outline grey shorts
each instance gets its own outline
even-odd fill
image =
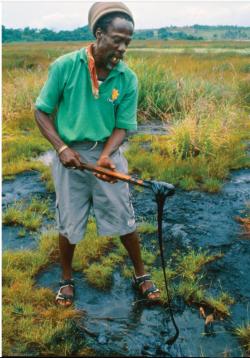
[[[128,184],[124,182],[120,181],[114,184],[107,183],[97,178],[90,172],[77,170],[66,168],[62,165],[57,154],[55,152],[52,164],[52,171],[56,194],[56,219],[59,232],[67,238],[71,244],[76,244],[83,238],[86,228],[91,206],[92,206],[97,226],[98,235],[103,236],[120,236],[134,232],[136,228],[134,211],[131,201]],[[81,156],[83,160],[93,163],[97,162],[102,151],[104,144],[99,142],[83,142],[71,146],[71,148],[78,152]],[[116,170],[127,174],[128,167],[127,162],[120,149],[119,149],[110,156],[116,166]]]

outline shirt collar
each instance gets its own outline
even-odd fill
[[[79,52],[80,52],[80,60],[82,60],[86,63],[87,63],[87,59],[86,48],[81,48]]]
[[[111,72],[117,72],[115,71],[120,72],[125,72],[126,70],[127,65],[122,61],[118,61],[120,62],[113,68]],[[87,59],[86,48],[82,48],[81,50],[80,48],[80,60],[83,60],[87,65]]]

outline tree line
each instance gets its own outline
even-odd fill
[[[205,40],[211,37],[211,31],[216,31],[213,35],[213,39],[250,39],[250,27],[226,26],[193,25],[188,27],[182,28],[174,26],[166,27],[158,29],[136,30],[133,37],[134,39],[143,40],[161,39],[168,40]],[[88,26],[81,27],[71,31],[67,30],[62,30],[58,32],[46,28],[40,29],[26,27],[23,29],[15,29],[2,26],[2,43],[11,42],[28,42],[51,41],[90,41],[94,39],[93,34],[89,31]],[[210,32],[210,37],[208,35]]]

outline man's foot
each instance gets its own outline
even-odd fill
[[[72,279],[68,279],[70,280],[66,280],[60,281],[60,287],[59,289],[55,300],[56,300],[57,305],[65,306],[67,307],[72,305],[74,298],[75,289],[74,288],[74,280]]]
[[[145,275],[137,277],[134,274],[133,276],[133,280],[132,282],[134,287],[137,289],[144,299],[147,299],[148,301],[155,302],[159,302],[160,300],[160,292],[158,288],[154,285],[150,279],[150,275],[149,274],[145,274]]]

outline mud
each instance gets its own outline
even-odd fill
[[[172,347],[166,345],[166,340],[174,333],[168,310],[163,307],[146,307],[137,302],[138,298],[132,289],[130,280],[124,278],[118,269],[114,274],[112,288],[106,291],[102,291],[89,286],[82,273],[75,273],[74,277],[76,281],[76,307],[85,311],[84,319],[78,323],[79,327],[85,327],[84,331],[89,341],[89,345],[96,351],[96,355],[101,356],[115,355],[120,356],[171,356],[175,357],[188,356],[208,356],[212,357],[225,356],[235,357],[244,355],[238,341],[232,333],[234,328],[249,318],[248,308],[250,292],[250,283],[248,277],[250,267],[249,256],[250,252],[249,241],[243,238],[240,234],[243,229],[234,219],[238,215],[243,216],[248,202],[250,202],[250,170],[240,170],[231,173],[231,177],[225,184],[219,194],[209,194],[196,191],[188,192],[177,190],[174,196],[168,198],[165,207],[163,217],[163,233],[166,262],[173,251],[177,249],[184,251],[190,247],[207,249],[209,253],[223,252],[224,257],[208,265],[205,270],[206,274],[205,283],[213,294],[219,293],[222,289],[228,292],[234,298],[236,303],[232,306],[230,319],[215,322],[212,333],[206,334],[204,328],[204,321],[200,316],[197,308],[188,306],[180,300],[173,304],[175,318],[180,330],[180,336]],[[33,195],[46,195],[46,191],[37,173],[24,173],[11,182],[3,182],[3,207],[18,199]],[[131,188],[134,207],[138,221],[144,219],[156,222],[156,203],[152,201],[153,195],[149,190],[141,191]],[[56,292],[58,288],[57,284],[60,278],[60,267],[55,264],[50,266],[37,277],[37,286],[49,287]],[[27,243],[29,239],[19,237],[14,244],[3,230],[3,244],[12,249],[30,248]],[[145,236],[144,243],[146,247],[152,247],[149,236]]]

